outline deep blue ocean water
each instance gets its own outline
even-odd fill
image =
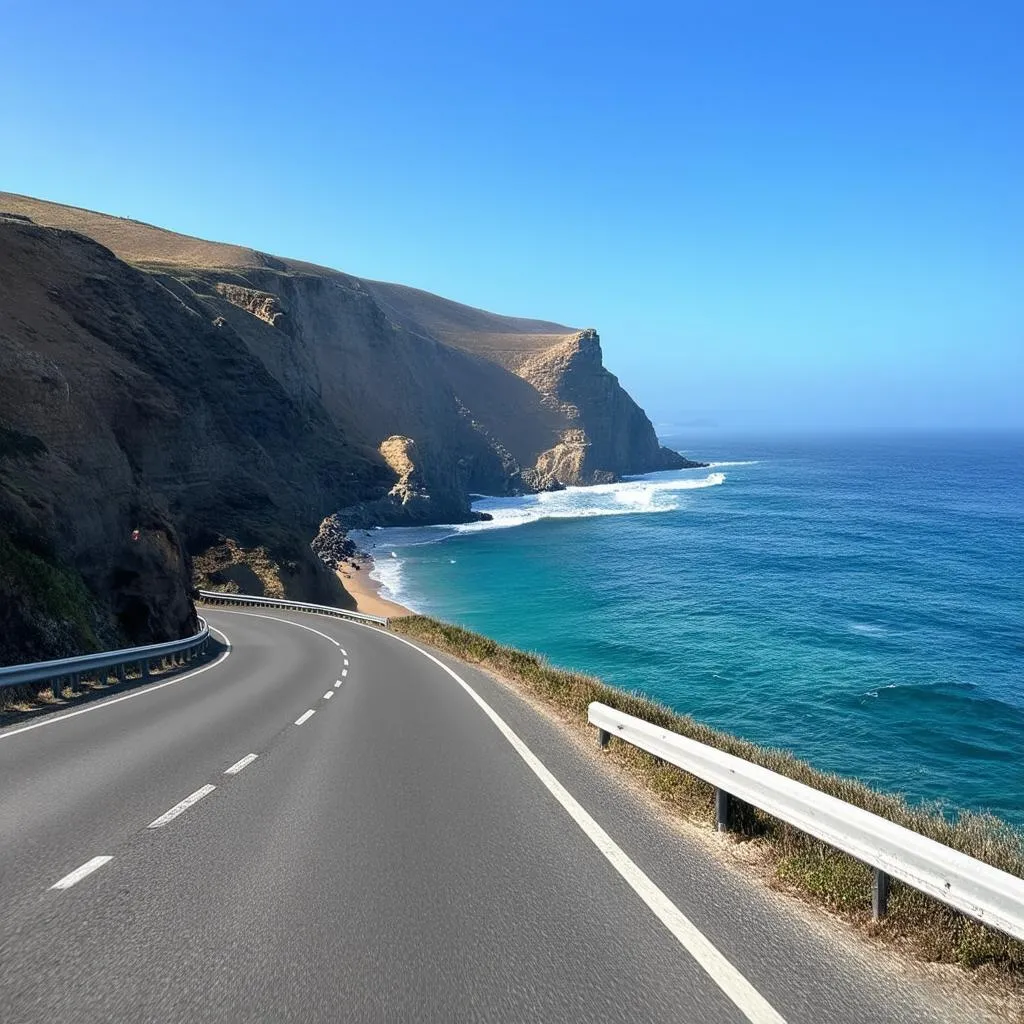
[[[513,499],[484,499],[476,505],[496,516],[492,524],[373,532],[379,576],[397,601],[546,656],[556,664],[592,672],[620,688],[640,691],[696,718],[758,742],[786,748],[813,764],[919,800],[939,801],[948,809],[988,809],[1024,827],[1024,436],[850,438],[846,439],[716,439],[687,444],[688,455],[719,463],[706,469],[652,475],[620,484]]]

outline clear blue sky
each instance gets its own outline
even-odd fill
[[[2,187],[428,289],[486,309],[599,328],[608,363],[663,428],[1024,427],[1024,4],[975,2],[840,2],[490,3],[46,3],[3,0],[0,121]]]

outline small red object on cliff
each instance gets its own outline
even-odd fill
[[[131,534],[131,540],[136,543],[140,538],[140,529],[134,529]]]

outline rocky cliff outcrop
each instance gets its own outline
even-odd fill
[[[622,475],[685,468],[700,465],[659,444],[649,419],[603,365],[599,336],[593,329],[586,329],[523,361],[515,372],[533,386],[551,408],[557,409],[567,424],[555,446],[539,454],[535,464],[524,477],[538,489],[557,484],[588,484],[610,482]]]
[[[0,535],[0,596],[15,597],[23,559],[41,558],[77,593],[77,636],[38,641],[52,653],[110,638],[150,639],[190,629],[192,611],[186,593],[190,571],[203,581],[344,601],[310,560],[310,539],[329,564],[347,526],[466,520],[471,492],[504,493],[606,481],[627,474],[688,465],[682,457],[659,446],[648,418],[604,367],[598,335],[548,322],[498,316],[409,288],[367,281],[321,267],[179,235],[134,222],[0,192],[0,308],[0,442]]]

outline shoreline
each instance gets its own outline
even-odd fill
[[[370,576],[374,561],[370,554],[361,551],[340,561],[334,572],[356,604],[356,611],[365,614],[394,618],[409,616],[415,614],[412,610],[381,596],[381,584]]]

